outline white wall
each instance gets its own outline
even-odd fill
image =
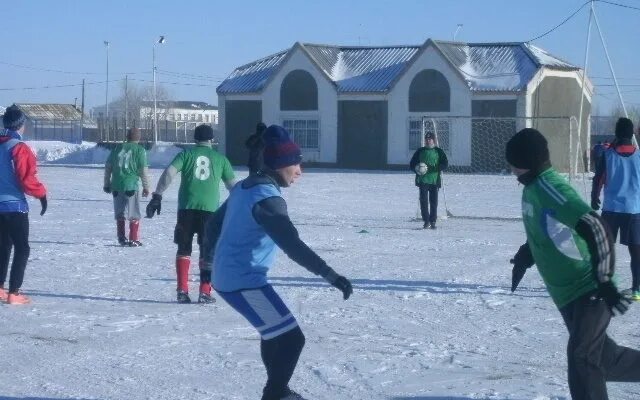
[[[460,76],[433,46],[429,46],[398,81],[389,95],[388,146],[387,158],[389,164],[407,164],[413,153],[409,148],[409,117],[420,117],[426,113],[409,113],[409,87],[414,77],[424,69],[433,69],[439,71],[446,77],[450,86],[450,99],[451,103],[450,112],[438,112],[428,113],[429,115],[442,116],[471,115],[471,93],[465,81]],[[470,132],[470,120],[468,121],[460,121],[458,130],[451,126],[450,147],[450,165],[470,165],[471,159],[470,147],[471,143],[470,136],[461,132]],[[465,125],[469,125],[467,130]]]
[[[310,60],[301,48],[295,47],[290,57],[268,84],[262,93],[263,121],[266,125],[277,124],[282,124],[283,117],[310,117],[318,116],[320,128],[320,152],[303,152],[304,160],[311,161],[333,163],[337,162],[337,94],[335,88],[326,77]],[[280,90],[282,82],[288,73],[298,69],[309,72],[315,80],[318,88],[318,111],[280,112]]]

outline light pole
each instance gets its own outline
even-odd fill
[[[106,49],[106,83],[105,106],[105,118],[104,122],[105,130],[105,135],[106,141],[108,141],[109,135],[109,106],[108,102],[109,80],[109,49],[110,41],[103,41]]]
[[[157,143],[157,104],[156,81],[156,73],[155,54],[156,44],[162,44],[166,41],[164,36],[160,36],[158,40],[154,42],[153,49],[153,94],[154,104],[153,117],[154,139],[154,143]]]

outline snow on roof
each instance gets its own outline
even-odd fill
[[[73,104],[44,104],[22,103],[15,103],[20,108],[27,118],[34,120],[44,121],[45,120],[68,121],[79,121],[81,118],[81,112]]]
[[[552,69],[575,70],[579,68],[550,54],[542,49],[527,43],[472,43],[437,41],[428,40],[423,46],[398,46],[364,47],[335,46],[312,44],[296,44],[291,49],[283,51],[237,68],[217,89],[218,94],[256,93],[262,90],[272,75],[276,73],[288,54],[298,46],[308,53],[310,58],[335,85],[338,92],[385,92],[391,89],[395,81],[400,77],[422,49],[432,44],[442,52],[445,57],[460,73],[472,91],[520,91],[524,89],[533,76],[541,66]]]

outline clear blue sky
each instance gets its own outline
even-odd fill
[[[421,44],[428,38],[450,40],[458,24],[464,24],[456,39],[469,42],[526,41],[543,33],[559,23],[582,4],[585,0],[396,0],[252,1],[185,0],[176,2],[138,0],[43,0],[39,1],[16,1],[3,5],[3,50],[0,56],[0,89],[64,85],[105,81],[106,52],[102,41],[110,41],[110,80],[123,79],[126,71],[140,85],[151,85],[152,47],[159,35],[166,35],[167,43],[157,48],[157,69],[172,72],[158,76],[175,100],[195,100],[218,104],[215,88],[235,67],[292,46],[296,41],[340,45],[362,45]],[[625,86],[623,96],[631,106],[640,107],[640,52],[637,39],[640,35],[640,12],[596,2],[596,9],[617,75]],[[579,65],[583,64],[588,12],[587,7],[559,29],[534,43],[555,55]],[[81,87],[29,90],[0,90],[0,104],[5,106],[15,102],[47,102],[70,103],[81,96]],[[611,84],[610,74],[595,27],[592,32],[589,73],[595,84]],[[604,113],[616,102],[614,87],[598,86],[596,101],[598,112]],[[87,85],[86,96],[87,108],[105,103],[105,83]],[[119,82],[111,82],[110,99],[119,93]],[[619,3],[640,7],[639,0],[611,0]],[[207,79],[198,79],[176,74],[202,75]],[[46,69],[81,73],[46,72],[40,69]],[[28,66],[34,69],[13,66],[8,64]]]

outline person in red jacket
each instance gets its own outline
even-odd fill
[[[23,282],[24,275],[30,251],[28,238],[29,234],[28,205],[25,195],[29,195],[39,199],[42,207],[40,215],[44,215],[47,208],[46,188],[37,178],[36,158],[32,150],[22,140],[22,134],[24,130],[25,116],[17,106],[14,105],[6,109],[3,119],[4,131],[0,131],[0,301],[5,301],[10,304],[30,304],[30,299],[19,291]],[[12,246],[14,251],[8,290],[4,287],[7,275]]]

